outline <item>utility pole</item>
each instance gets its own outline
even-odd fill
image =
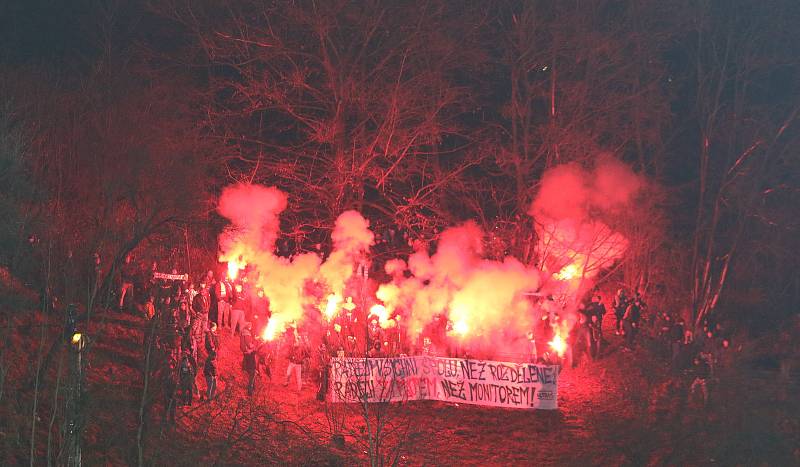
[[[190,255],[189,245],[188,238],[188,225],[187,223],[184,227],[185,243],[186,250],[187,268],[186,272],[187,272],[191,278],[192,273]]]
[[[69,346],[69,369],[70,381],[66,401],[64,436],[67,456],[66,467],[81,467],[81,441],[83,425],[82,415],[83,397],[83,368],[82,355],[86,342],[87,337],[77,330],[74,304],[68,307],[68,313],[64,336]]]

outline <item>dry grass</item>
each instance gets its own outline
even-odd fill
[[[721,372],[711,391],[711,405],[704,409],[688,398],[688,377],[671,375],[665,362],[646,350],[622,351],[618,337],[611,334],[606,356],[600,361],[565,370],[561,374],[558,411],[528,411],[421,402],[392,406],[392,418],[411,423],[401,465],[474,465],[478,464],[567,465],[787,465],[800,463],[800,406],[797,380],[780,381],[775,370],[755,370],[740,366]],[[285,362],[279,358],[273,368],[273,383],[263,382],[253,399],[246,396],[237,339],[223,333],[218,401],[201,401],[178,413],[177,427],[162,429],[162,389],[157,382],[150,397],[145,438],[145,457],[151,465],[356,465],[368,462],[359,434],[364,422],[354,410],[345,414],[349,431],[344,449],[332,446],[323,404],[315,400],[311,381],[299,395],[281,385]],[[88,333],[93,339],[88,376],[88,423],[84,438],[84,462],[88,465],[121,465],[135,463],[137,411],[142,389],[142,320],[125,315],[111,314],[103,324],[92,324]],[[13,315],[13,334],[5,341],[8,372],[6,394],[0,402],[0,463],[6,465],[27,464],[32,391],[28,390],[36,351],[38,314]],[[36,452],[44,464],[47,420],[51,417],[53,384],[47,384],[41,394]],[[55,381],[55,364],[51,364],[43,380]],[[202,376],[198,376],[198,386],[204,391]],[[56,339],[57,326],[48,338]]]

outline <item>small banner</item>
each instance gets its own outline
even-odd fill
[[[559,369],[557,365],[522,364],[479,360],[423,356],[389,358],[331,358],[329,399],[333,402],[401,402],[413,400],[431,400],[496,407],[528,409],[557,409],[557,384]]]
[[[154,279],[167,280],[171,280],[188,281],[188,274],[168,274],[164,273],[154,272],[153,277]]]

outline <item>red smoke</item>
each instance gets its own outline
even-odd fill
[[[338,217],[332,234],[333,250],[320,269],[321,278],[335,295],[340,296],[344,293],[345,285],[353,274],[355,265],[366,260],[369,249],[374,244],[374,234],[369,229],[369,222],[356,211],[351,210],[344,212]]]
[[[626,165],[609,155],[601,155],[596,160],[593,169],[589,170],[573,163],[555,167],[544,174],[536,197],[532,203],[529,212],[535,219],[538,242],[539,261],[541,269],[557,275],[570,271],[577,271],[577,275],[582,281],[593,278],[601,269],[608,267],[623,256],[627,248],[628,240],[608,225],[606,221],[616,213],[630,205],[643,185],[643,180]]]
[[[333,249],[325,262],[313,252],[287,259],[274,255],[275,241],[279,232],[279,214],[286,208],[286,195],[274,187],[240,184],[225,188],[220,199],[219,212],[233,224],[220,237],[221,258],[238,260],[258,272],[256,281],[270,300],[273,313],[272,331],[279,333],[292,323],[312,319],[327,325],[345,308],[363,306],[377,317],[381,328],[392,328],[399,323],[412,343],[436,333],[447,341],[439,344],[469,349],[473,355],[496,355],[500,352],[522,353],[527,334],[533,331],[542,314],[561,314],[559,319],[551,318],[555,333],[564,338],[574,320],[574,306],[583,291],[590,287],[599,271],[610,266],[624,255],[628,240],[609,226],[609,219],[632,203],[644,184],[642,179],[612,156],[599,156],[591,169],[573,163],[556,167],[545,173],[528,213],[535,218],[538,258],[537,265],[526,265],[511,256],[498,261],[483,258],[484,232],[472,220],[445,230],[438,240],[434,255],[421,247],[405,261],[399,258],[387,261],[384,267],[393,280],[379,286],[373,297],[351,299],[347,296],[365,292],[364,277],[354,277],[354,270],[369,270],[369,250],[375,240],[368,221],[357,211],[345,211],[337,219],[332,233]],[[532,292],[556,295],[557,302],[535,303],[525,296]],[[360,292],[351,291],[354,278],[360,281]]]
[[[266,187],[259,185],[241,183],[223,188],[218,205],[218,212],[223,216],[231,221],[231,227],[224,232],[220,239],[220,247],[223,252],[230,250],[235,242],[243,243],[257,251],[273,251],[280,227],[279,214],[287,207],[287,196],[276,187]]]

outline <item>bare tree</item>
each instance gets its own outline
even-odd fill
[[[501,27],[497,29],[493,56],[500,58],[494,65],[504,76],[503,88],[494,91],[505,99],[499,110],[489,121],[495,129],[492,137],[496,142],[491,164],[483,163],[484,173],[494,180],[489,190],[470,190],[483,200],[484,210],[492,216],[483,227],[506,238],[506,251],[528,263],[536,261],[538,254],[533,246],[543,243],[536,236],[534,224],[525,218],[542,174],[554,165],[570,162],[590,164],[596,155],[606,152],[632,163],[643,173],[659,173],[658,155],[664,153],[663,134],[669,123],[669,96],[663,85],[666,73],[664,62],[660,57],[669,42],[669,24],[674,23],[656,2],[523,2],[510,1],[499,4],[493,11]]]
[[[406,406],[409,399],[409,388],[415,383],[405,375],[396,373],[392,364],[391,375],[375,374],[369,360],[378,357],[370,353],[374,343],[370,337],[363,344],[363,355],[337,361],[338,365],[350,366],[354,368],[360,365],[363,371],[356,371],[354,376],[349,370],[342,380],[333,369],[337,365],[332,365],[332,375],[329,392],[326,401],[326,417],[328,421],[329,436],[335,444],[343,442],[345,436],[354,441],[367,455],[371,466],[398,465],[402,455],[408,452],[410,439],[413,431],[411,417]],[[370,336],[368,320],[363,320],[363,336]],[[366,303],[362,281],[361,300],[361,308],[366,309]],[[378,342],[380,348],[383,342]]]
[[[691,291],[693,316],[696,327],[716,309],[737,257],[750,248],[755,225],[765,221],[757,212],[764,205],[765,197],[790,188],[781,182],[781,173],[786,167],[787,155],[798,142],[797,123],[800,107],[797,101],[769,95],[762,82],[776,79],[775,73],[782,67],[797,67],[796,57],[788,47],[766,47],[762,42],[768,39],[764,31],[769,30],[770,41],[774,41],[776,33],[787,44],[798,40],[791,22],[799,13],[796,8],[787,10],[763,8],[752,2],[745,2],[737,8],[729,10],[713,2],[701,2],[697,6],[694,53],[694,68],[696,105],[695,109],[699,130],[697,209],[692,247],[691,269],[693,281]],[[797,87],[790,85],[782,91],[797,94]]]
[[[480,59],[481,48],[472,46],[480,22],[467,14],[477,11],[436,1],[402,6],[384,2],[278,2],[274,4],[248,1],[193,5],[190,10],[177,2],[171,9],[160,7],[162,13],[175,19],[196,35],[196,43],[205,53],[209,68],[210,95],[205,124],[212,138],[223,140],[230,155],[225,162],[233,178],[275,184],[294,196],[288,219],[297,239],[313,237],[344,209],[357,208],[369,216],[383,219],[417,231],[432,227],[426,220],[441,214],[437,197],[455,178],[447,175],[471,164],[461,150],[471,143],[472,130],[461,121],[474,107],[468,88],[455,82],[455,76],[471,77],[468,67]]]

